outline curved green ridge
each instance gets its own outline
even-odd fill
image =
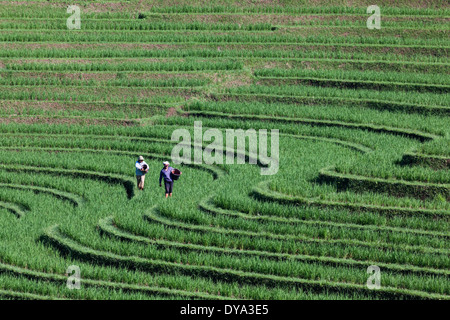
[[[401,90],[408,91],[410,90],[422,92],[443,93],[450,91],[450,86],[439,84],[418,83],[404,82],[374,81],[368,80],[350,80],[326,78],[308,77],[279,77],[259,76],[255,78],[257,84],[270,85],[283,85],[281,84],[293,85],[304,84],[325,87],[353,88],[360,89],[387,90]],[[412,109],[414,108],[420,112],[421,108],[428,110],[429,106],[419,105],[410,105],[397,103],[393,103],[398,106],[404,106],[405,109],[409,108]],[[432,108],[435,110],[445,115],[450,115],[450,108],[443,107],[445,108]],[[351,99],[347,99],[353,102],[359,101],[365,103],[375,102],[373,100],[363,99],[359,100]],[[330,101],[336,100],[331,98]]]
[[[164,217],[158,214],[156,209],[154,207],[153,209],[144,214],[144,218],[150,222],[155,222],[168,227],[200,232],[211,232],[228,235],[239,235],[249,237],[264,238],[285,241],[298,241],[308,243],[325,244],[348,245],[358,246],[371,248],[400,249],[404,251],[443,254],[448,254],[449,250],[445,249],[425,247],[421,246],[403,246],[390,243],[380,242],[369,242],[352,239],[325,239],[310,237],[302,235],[290,235],[276,234],[269,232],[257,232],[235,229],[231,229],[219,227],[215,227],[193,224],[172,220]],[[441,271],[436,272],[440,273]]]
[[[180,146],[185,146],[190,147],[193,149],[204,149],[206,145],[198,145],[180,142],[167,139],[144,137],[140,137],[97,135],[87,135],[82,138],[86,138],[90,137],[96,139],[102,138],[103,139],[127,139],[133,141],[141,141],[168,144],[176,144]],[[229,148],[223,148],[217,147],[215,150],[225,152],[231,152],[235,158],[240,157],[244,157],[247,162],[255,163],[259,166],[266,166],[266,164],[262,163],[256,154],[252,154],[248,151],[236,150]],[[42,134],[6,134],[9,136],[22,136],[26,137],[28,136],[48,138],[49,137],[61,137],[74,138],[78,135],[54,134],[50,134],[46,135]],[[104,149],[68,148],[51,147],[46,149],[55,150],[59,150],[63,149],[72,150],[98,150],[98,152],[105,151]],[[132,154],[132,152],[123,150],[113,149],[108,149],[108,151],[115,152],[120,152],[120,154]],[[23,147],[0,147],[0,149],[13,150],[21,150]],[[146,153],[151,158],[158,158],[158,155],[153,153]],[[208,167],[219,167],[212,165],[195,165],[195,167],[207,166]],[[40,148],[44,149],[46,147],[25,147],[26,148]],[[160,155],[159,158],[163,159],[164,155]],[[219,174],[215,175],[219,177]]]
[[[105,150],[99,149],[77,148],[57,148],[35,147],[0,147],[0,150],[17,150],[40,151],[54,151],[77,152],[101,153],[132,156],[137,158],[138,152],[119,150]],[[127,184],[126,188],[128,187],[128,183],[132,182],[134,184],[130,177],[123,175],[98,173],[90,171],[61,169],[64,172],[70,173],[95,177],[109,177],[112,179],[104,179],[107,181],[121,181],[124,185]],[[215,180],[227,174],[227,172],[218,166],[212,165],[183,164],[183,165],[208,172],[212,175]],[[152,159],[167,160],[167,156],[156,154],[142,152],[138,154]],[[36,170],[49,173],[56,172],[60,169],[46,168],[50,171],[46,171],[44,168],[36,167]],[[14,170],[11,166],[0,164],[0,168],[5,168],[5,170]],[[131,199],[134,195],[129,196]],[[129,193],[128,188],[127,192]]]
[[[343,140],[335,138],[331,138],[309,135],[301,135],[285,134],[281,133],[280,136],[288,137],[298,139],[313,140],[326,142],[331,143],[351,149],[357,151],[361,153],[367,153],[375,151],[371,148],[362,144]]]
[[[409,196],[421,199],[432,198],[438,195],[443,195],[449,202],[450,198],[450,184],[438,183],[432,183],[420,181],[409,181],[397,179],[386,179],[374,177],[368,177],[354,174],[342,173],[337,172],[332,168],[323,168],[319,173],[319,180],[337,185],[338,191],[350,189],[357,192],[372,191],[387,193],[400,197],[405,196]]]
[[[67,192],[52,188],[46,187],[33,186],[13,184],[7,183],[0,183],[0,187],[5,188],[24,190],[28,190],[37,193],[44,193],[49,194],[57,198],[70,202],[73,206],[77,207],[81,205],[85,202],[85,199],[82,197],[73,193]]]
[[[302,103],[306,102],[321,103],[335,103],[339,105],[350,105],[369,108],[379,110],[383,110],[411,112],[428,115],[442,115],[446,116],[450,115],[450,107],[439,105],[426,105],[414,103],[405,103],[387,100],[382,100],[363,98],[349,98],[341,97],[319,96],[312,96],[290,95],[257,93],[228,93],[224,94],[212,94],[211,98],[219,100],[225,100],[234,99],[238,101],[245,101],[250,100],[290,103]]]
[[[62,300],[60,299],[52,296],[44,295],[37,294],[24,292],[8,290],[4,290],[0,289],[0,297],[4,297],[12,299],[25,300]],[[66,298],[63,300],[67,300]]]
[[[136,183],[126,176],[115,174],[109,174],[101,173],[93,171],[72,169],[64,169],[47,167],[22,166],[3,164],[0,163],[0,169],[16,172],[19,171],[21,172],[26,171],[30,172],[51,174],[58,175],[62,175],[78,177],[83,178],[94,179],[111,183],[115,183],[122,184],[126,190],[129,200],[135,196],[134,184]]]
[[[377,265],[383,268],[396,272],[408,274],[413,273],[420,274],[449,275],[450,272],[443,272],[439,269],[427,268],[391,263],[383,263],[372,261],[361,261],[349,258],[345,259],[326,256],[303,255],[283,253],[278,253],[258,250],[240,249],[236,249],[225,247],[209,246],[193,244],[188,244],[175,241],[153,239],[143,236],[134,234],[118,227],[114,223],[113,217],[109,217],[99,221],[98,228],[104,233],[117,238],[128,241],[140,242],[149,245],[165,248],[173,248],[184,251],[190,251],[207,252],[221,254],[228,254],[255,257],[260,257],[268,259],[285,260],[294,260],[338,266],[356,266],[365,267],[368,265]]]
[[[6,209],[7,210],[14,214],[17,218],[22,218],[26,213],[26,209],[22,208],[22,206],[18,204],[0,201],[0,208]]]
[[[308,280],[301,278],[286,277],[269,275],[252,272],[244,272],[231,269],[227,269],[207,266],[201,266],[181,264],[154,259],[148,259],[135,256],[125,256],[97,250],[81,245],[65,235],[59,230],[58,226],[54,226],[47,229],[44,234],[45,240],[51,245],[57,248],[62,252],[78,259],[91,261],[92,259],[106,265],[120,266],[148,272],[165,273],[172,273],[187,274],[193,276],[209,277],[218,281],[239,281],[240,283],[261,284],[270,286],[307,287],[317,290],[323,290],[324,287],[331,291],[361,292],[371,295],[378,295],[394,297],[409,297],[417,299],[450,299],[448,295],[432,293],[428,293],[420,291],[387,287],[382,287],[376,291],[368,289],[365,285],[359,284],[354,284],[324,280]]]
[[[450,158],[447,156],[433,155],[427,154],[423,154],[416,152],[408,152],[403,155],[401,162],[402,165],[419,165],[429,167],[438,170],[443,170],[450,169]]]
[[[80,133],[76,134],[56,134],[54,133],[48,134],[32,132],[33,133],[19,132],[3,132],[2,135],[6,137],[10,136],[15,137],[19,136],[46,137],[62,137],[73,138],[81,136],[84,138],[118,139],[153,142],[170,143],[177,143],[170,140],[151,137],[139,137],[120,135],[110,135],[100,134],[96,135]],[[333,138],[311,135],[306,135],[290,134],[280,133],[280,136],[284,137],[302,139],[307,139],[327,142],[332,143],[349,148],[362,153],[366,153],[374,151],[373,149],[368,146],[352,141],[343,140],[338,138]],[[167,124],[162,127],[191,128],[187,126],[183,126]],[[0,151],[2,149],[12,149],[12,147],[0,147]],[[209,127],[203,126],[202,129],[212,129]],[[161,125],[154,125],[154,127],[159,126],[163,126]],[[24,148],[23,146],[18,149]]]
[[[191,292],[186,290],[182,290],[162,287],[132,284],[92,279],[82,277],[82,285],[96,287],[105,287],[113,289],[119,289],[137,292],[141,292],[149,294],[153,293],[178,296],[177,295],[188,298],[214,299],[215,300],[227,300],[231,298],[222,296],[199,292]],[[23,276],[32,279],[36,279],[55,282],[59,282],[65,284],[67,283],[67,276],[62,275],[31,270],[27,268],[23,268],[4,263],[0,261],[0,272],[12,274],[18,276]]]
[[[435,218],[446,219],[450,216],[450,211],[444,210],[420,209],[414,209],[402,207],[384,206],[380,206],[362,203],[354,204],[356,203],[348,203],[333,201],[319,200],[296,196],[290,196],[274,191],[269,188],[270,181],[266,181],[261,183],[253,189],[252,194],[255,198],[265,201],[267,200],[286,204],[290,204],[312,206],[324,207],[341,208],[353,211],[373,211],[388,215],[416,216],[427,215]]]
[[[212,202],[213,196],[203,199],[199,204],[199,208],[204,211],[216,215],[223,215],[231,217],[238,217],[244,219],[266,222],[273,222],[290,224],[292,223],[318,225],[330,226],[355,229],[377,231],[396,232],[427,235],[437,237],[450,238],[450,232],[446,233],[442,232],[396,227],[394,227],[348,223],[340,223],[317,220],[308,220],[282,217],[275,215],[254,215],[240,211],[226,209],[219,207]]]
[[[301,123],[310,125],[325,126],[331,126],[355,129],[361,129],[375,132],[379,132],[396,135],[404,136],[412,139],[416,139],[422,142],[439,138],[440,136],[415,130],[377,125],[328,120],[322,120],[305,118],[273,117],[256,115],[234,114],[216,112],[198,111],[185,112],[186,115],[196,117],[204,117],[232,119],[245,120],[256,120],[274,122],[297,123]]]

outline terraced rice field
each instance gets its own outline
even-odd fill
[[[439,0],[377,1],[381,9],[382,29],[369,30],[366,26],[368,2],[339,0],[246,2],[210,0],[207,5],[190,1],[132,1],[122,2],[0,1],[0,298],[5,299],[450,299],[450,231],[450,120],[449,4]],[[166,200],[158,183],[162,160],[170,160],[173,130],[183,128],[193,132],[194,121],[201,121],[204,129],[278,129],[280,133],[280,165],[277,175],[261,176],[260,165],[182,165],[183,176],[175,184],[174,198]],[[144,192],[135,187],[134,164],[138,155],[144,155],[150,167]],[[67,6],[75,4],[81,8],[81,30],[67,30]],[[82,282],[80,291],[67,288],[67,268],[79,265]],[[369,290],[367,268],[374,265],[381,269],[381,288]]]

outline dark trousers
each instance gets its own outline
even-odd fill
[[[164,181],[165,186],[166,194],[172,193],[173,189],[173,181]]]

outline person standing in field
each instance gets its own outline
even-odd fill
[[[165,197],[168,198],[169,196],[172,197],[173,187],[173,180],[171,176],[171,172],[173,174],[175,169],[169,166],[171,164],[170,163],[166,161],[162,163],[164,166],[160,173],[159,183],[161,188],[163,186],[161,185],[162,179],[164,179],[165,189]],[[181,175],[181,171],[179,174]]]
[[[144,190],[145,176],[145,174],[149,171],[149,167],[147,163],[145,162],[143,157],[141,156],[139,156],[138,160],[135,165],[136,169],[136,176],[138,188],[141,190]]]

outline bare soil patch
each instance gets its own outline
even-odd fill
[[[175,107],[171,107],[167,110],[166,117],[167,118],[172,117],[177,115],[177,111]]]

